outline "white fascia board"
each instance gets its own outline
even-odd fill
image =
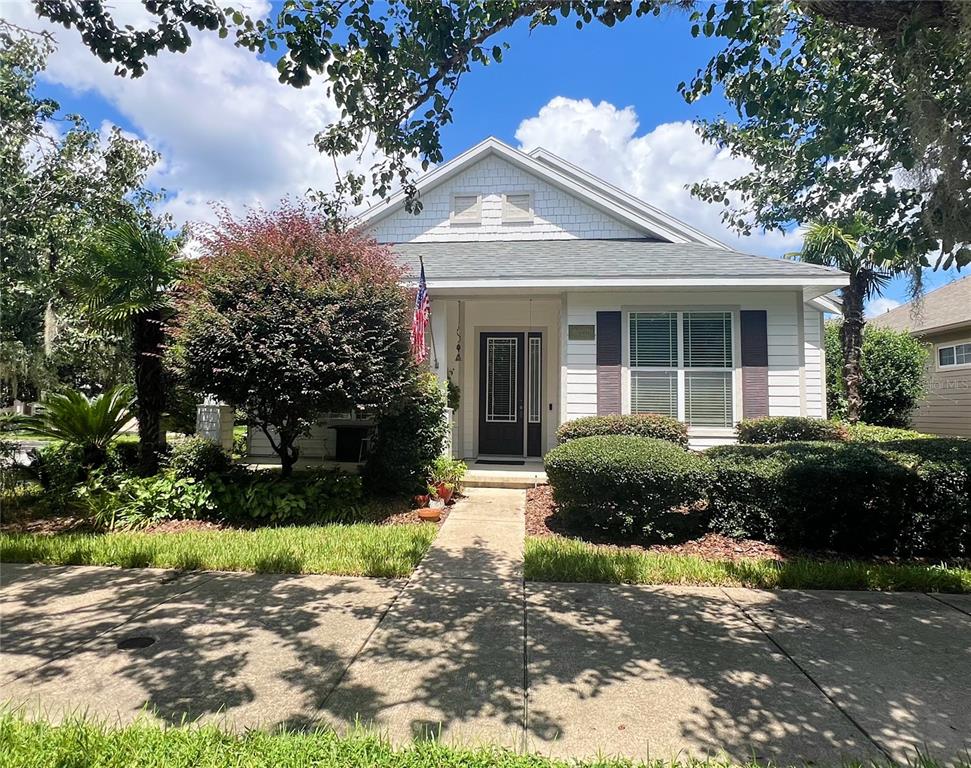
[[[588,176],[592,181],[582,180],[490,137],[435,169],[415,182],[419,193],[426,192],[492,153],[621,221],[650,235],[663,238],[675,243],[694,242],[726,249],[724,244],[707,237],[666,215],[658,216],[659,212],[640,201],[637,208],[616,193],[615,189],[595,177]],[[356,227],[365,227],[374,224],[404,206],[405,196],[404,191],[398,191],[362,214],[352,223]]]
[[[724,287],[784,287],[788,288],[814,286],[822,293],[827,293],[845,284],[838,281],[839,277],[739,277],[735,278],[685,277],[615,277],[564,277],[562,278],[433,278],[427,280],[428,289],[531,288],[584,288],[595,290],[606,288],[647,287],[689,287],[717,289]],[[403,282],[412,285],[417,284],[417,277]]]
[[[727,250],[731,250],[726,244],[712,237],[614,185],[595,176],[584,169],[566,160],[543,148],[539,147],[530,152],[529,156],[549,166],[590,186],[594,186],[606,191],[647,218],[655,220],[661,225],[679,232],[690,241]]]

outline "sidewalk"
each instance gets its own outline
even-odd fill
[[[847,760],[912,759],[917,750],[946,761],[971,749],[971,596],[532,583],[522,583],[524,491],[473,489],[452,511],[427,556],[409,580],[3,565],[0,571],[0,697],[54,717],[80,710],[114,722],[150,715],[168,725],[196,719],[236,728],[371,724],[399,742],[434,735],[453,742],[498,744],[567,758],[618,755],[641,760],[722,755],[739,762],[839,764]],[[118,642],[149,637],[151,646],[120,651]]]

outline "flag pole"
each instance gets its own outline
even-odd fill
[[[437,356],[437,354],[434,337],[433,324],[431,321],[431,299],[429,295],[428,329],[430,342],[431,346],[433,366],[437,370],[439,366]],[[419,253],[419,258],[421,274],[424,274],[424,265],[422,256]],[[427,290],[427,278],[426,280],[426,292]]]

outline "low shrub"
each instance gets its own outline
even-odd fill
[[[843,425],[847,430],[850,440],[856,442],[874,442],[879,443],[895,441],[934,438],[934,435],[918,432],[912,430],[894,427],[887,427],[861,423],[853,424],[848,423]]]
[[[30,452],[29,470],[43,488],[46,502],[50,509],[61,511],[76,506],[75,489],[79,483],[83,483],[87,477],[86,455],[83,447],[73,444],[56,442],[42,448],[34,449]]]
[[[173,446],[168,458],[168,465],[174,473],[177,478],[192,478],[198,480],[202,480],[212,474],[217,474],[227,471],[231,465],[230,457],[226,454],[218,444],[203,437],[195,436],[181,441]]]
[[[125,435],[117,438],[108,446],[106,466],[109,472],[128,472],[138,467],[140,460],[140,453],[138,437],[134,435]]]
[[[296,472],[289,477],[280,477],[276,472],[263,470],[250,471],[238,469],[221,476],[213,476],[206,482],[212,487],[217,510],[225,519],[240,521],[253,521],[276,524],[315,523],[351,523],[358,517],[363,495],[361,477],[330,470],[311,470]]]
[[[714,470],[708,499],[713,529],[731,536],[755,538],[791,547],[903,558],[961,558],[971,556],[971,441],[944,439],[923,439],[875,444],[865,443],[807,442],[760,446],[748,445],[716,447],[706,452]]]
[[[644,414],[597,416],[580,418],[563,423],[557,431],[557,438],[559,442],[593,436],[614,435],[623,435],[664,440],[685,447],[689,445],[686,425],[676,419],[659,414],[646,413]]]
[[[771,444],[795,441],[831,441],[844,442],[851,439],[845,426],[839,423],[820,419],[803,417],[765,417],[740,421],[736,426],[736,431],[740,444]]]
[[[546,453],[545,464],[554,499],[565,522],[574,528],[597,529],[611,535],[669,537],[704,522],[676,508],[696,501],[703,496],[709,477],[708,462],[703,456],[691,453],[665,440],[616,435],[583,437],[569,440]]]
[[[91,521],[97,526],[108,530],[141,528],[171,519],[198,519],[214,516],[217,510],[217,500],[212,487],[191,477],[178,477],[171,470],[154,476],[140,477],[109,475],[98,472],[92,473],[85,485],[78,488],[78,497],[83,504]]]

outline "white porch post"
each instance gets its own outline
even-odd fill
[[[440,299],[431,301],[430,305],[431,349],[431,354],[428,362],[429,368],[437,377],[442,390],[446,390],[448,373],[447,328],[447,302]],[[445,412],[445,418],[447,426],[447,434],[443,451],[444,455],[453,456],[452,432],[453,412],[447,408]]]
[[[220,403],[213,398],[206,397],[203,403],[197,406],[196,434],[217,444],[228,453],[232,453],[233,439],[234,415],[232,407]]]

